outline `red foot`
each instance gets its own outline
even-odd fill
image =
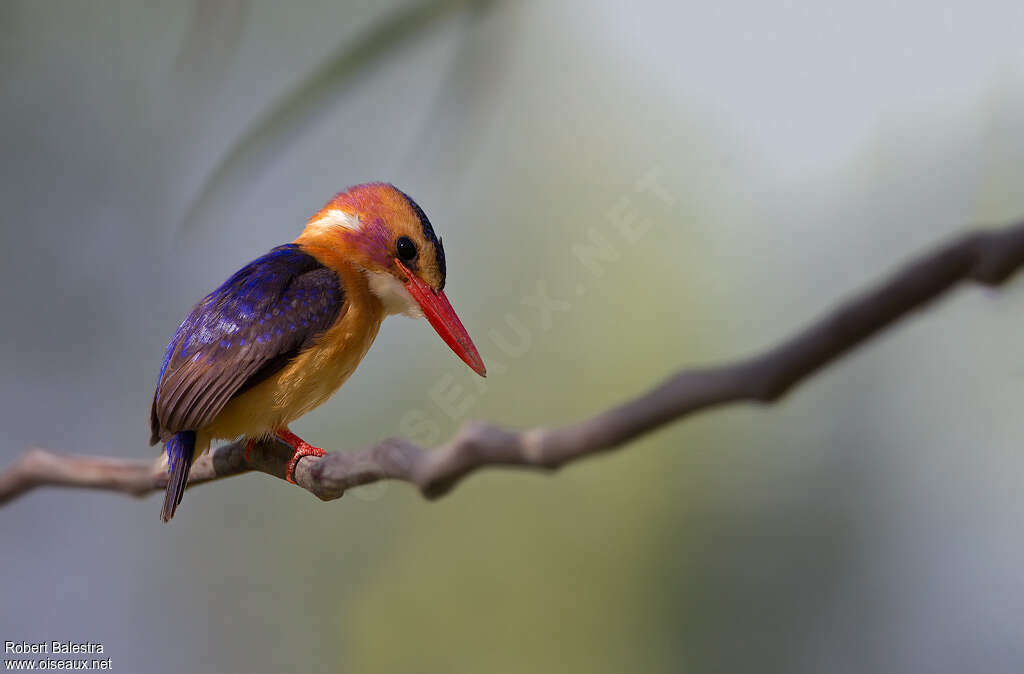
[[[277,437],[293,448],[294,453],[286,469],[286,480],[295,485],[294,472],[300,459],[306,456],[312,456],[321,457],[327,455],[323,449],[312,446],[287,429],[281,429],[276,432]]]

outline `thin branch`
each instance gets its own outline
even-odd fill
[[[844,303],[790,339],[756,357],[721,366],[681,371],[641,396],[575,424],[550,429],[538,428],[515,432],[484,424],[469,424],[447,444],[431,451],[401,439],[387,439],[366,449],[301,458],[295,473],[296,482],[322,500],[337,499],[352,487],[389,479],[412,483],[429,499],[445,494],[469,473],[489,465],[551,470],[581,458],[616,448],[646,433],[698,411],[728,403],[743,402],[773,403],[818,370],[916,309],[920,309],[963,280],[998,287],[1024,263],[1024,222],[1004,229],[974,232],[957,238],[913,261],[877,286]],[[139,496],[164,488],[167,476],[162,462],[65,455],[34,448],[0,475],[0,505],[44,485],[112,490]],[[191,471],[189,486],[256,470],[284,480],[291,449],[274,439],[258,444],[247,460],[243,442],[221,446],[199,459]]]

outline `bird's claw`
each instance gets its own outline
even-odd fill
[[[323,449],[311,445],[303,440],[293,433],[286,429],[281,429],[276,432],[277,437],[290,446],[294,452],[292,457],[287,465],[285,479],[292,484],[297,484],[294,478],[294,473],[298,463],[303,457],[310,456],[321,457],[327,455]]]
[[[323,449],[309,445],[308,443],[301,441],[298,446],[294,448],[295,451],[287,466],[285,479],[292,484],[297,484],[294,478],[294,472],[300,459],[307,456],[323,457],[327,454]]]

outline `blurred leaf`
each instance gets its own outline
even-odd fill
[[[408,40],[430,28],[438,20],[454,11],[470,6],[489,4],[493,0],[428,0],[402,8],[385,18],[350,44],[346,44],[301,84],[285,95],[260,119],[244,132],[236,144],[216,166],[192,203],[182,222],[179,234],[187,234],[197,221],[199,215],[217,194],[228,188],[234,175],[243,167],[250,170],[265,166],[288,146],[314,119],[319,112],[330,108],[329,100],[345,93],[354,79],[382,62],[389,53],[399,48]]]
[[[492,39],[479,29],[495,2],[474,2],[464,13],[465,23],[460,31],[460,39],[447,73],[436,91],[429,106],[430,111],[424,119],[419,132],[415,136],[414,147],[406,153],[405,164],[428,163],[438,175],[456,176],[461,173],[459,166],[463,159],[466,146],[457,142],[457,137],[466,136],[472,114],[478,115],[494,98],[494,94],[502,80],[494,75],[499,69],[494,60],[498,52]]]

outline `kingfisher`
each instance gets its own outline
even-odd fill
[[[294,470],[301,457],[326,454],[289,431],[289,424],[327,400],[350,377],[371,346],[385,316],[401,314],[415,318],[424,317],[450,347],[476,374],[487,376],[483,360],[445,295],[446,264],[443,246],[423,210],[409,196],[391,184],[378,182],[354,186],[334,196],[308,223],[295,241],[275,248],[240,269],[197,304],[176,331],[165,352],[151,409],[151,446],[163,441],[168,463],[168,481],[160,519],[168,523],[180,503],[193,461],[210,448],[211,441],[245,439],[249,451],[258,440],[277,437],[294,451],[285,478],[294,484]]]

